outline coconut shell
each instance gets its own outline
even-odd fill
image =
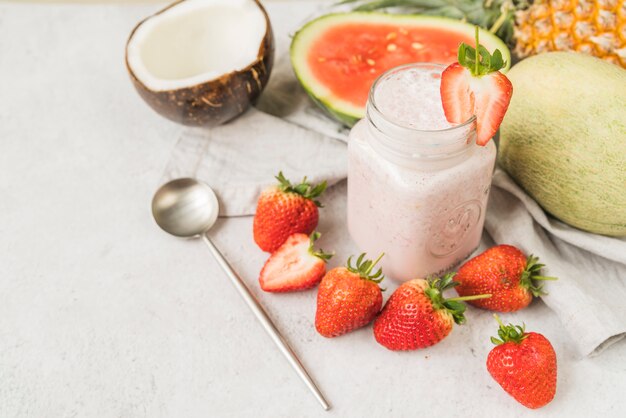
[[[128,45],[136,31],[143,23],[156,16],[185,1],[180,0],[139,22],[130,34],[126,46],[126,67],[135,88],[146,103],[161,115],[175,122],[190,126],[216,126],[224,123],[238,116],[255,103],[268,82],[274,59],[274,38],[269,18],[265,10],[258,0],[254,0],[265,17],[266,23],[266,31],[258,51],[257,58],[248,66],[241,70],[227,73],[218,78],[191,86],[172,90],[154,91],[148,88],[136,77],[128,63]]]

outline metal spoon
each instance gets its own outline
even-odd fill
[[[260,322],[265,330],[299,376],[321,404],[325,410],[329,410],[330,406],[287,342],[278,330],[263,308],[208,237],[207,232],[214,224],[217,219],[219,211],[219,204],[216,196],[212,189],[206,184],[191,178],[182,178],[166,183],[154,195],[152,203],[152,213],[155,220],[161,229],[174,236],[187,238],[200,236],[209,248],[211,252],[236,289]]]

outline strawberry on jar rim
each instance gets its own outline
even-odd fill
[[[264,251],[271,253],[281,246],[290,235],[296,233],[311,234],[317,226],[319,218],[318,207],[322,206],[317,199],[325,190],[327,185],[326,181],[316,185],[310,185],[305,177],[301,183],[293,185],[284,176],[281,171],[276,177],[280,184],[270,187],[262,192],[258,200],[256,211],[253,221],[253,233],[255,242]]]
[[[477,144],[483,146],[495,135],[501,123],[508,108],[513,91],[513,86],[506,76],[499,71],[506,66],[501,53],[497,48],[492,55],[484,46],[479,44],[478,37],[479,30],[476,26],[476,48],[463,43],[459,46],[458,61],[447,67],[442,73],[440,89],[443,108],[447,120],[451,123],[461,124],[468,121],[472,116],[476,117]]]
[[[499,325],[498,334],[499,338],[491,337],[491,341],[496,345],[489,354],[486,363],[488,371],[498,384],[517,401],[528,408],[535,409],[546,405],[555,397],[557,382],[557,360],[555,351],[550,342],[542,334],[531,332],[526,332],[524,326],[504,325],[496,315],[494,315]]]
[[[314,248],[314,243],[322,235],[315,231],[310,237],[301,233],[292,234],[269,258],[260,272],[259,281],[260,287],[266,292],[289,292],[310,289],[319,283],[326,271],[326,262],[334,255],[326,253],[321,249],[317,251]]]
[[[318,288],[317,305],[315,320],[315,326],[318,333],[327,338],[336,337],[352,331],[370,323],[380,311],[382,304],[382,292],[378,284],[384,279],[381,268],[372,274],[372,270],[384,254],[380,255],[375,261],[365,260],[365,254],[361,254],[357,260],[355,267],[351,263],[352,256],[348,259],[345,267],[340,267],[330,270],[323,278]]]

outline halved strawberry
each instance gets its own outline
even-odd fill
[[[290,235],[284,243],[270,256],[260,273],[259,282],[262,289],[268,292],[286,292],[302,290],[311,288],[318,284],[326,272],[325,262],[331,258],[333,254],[326,254],[321,250],[316,252],[313,248],[314,243],[321,235],[316,232],[309,237],[305,234],[298,233]]]
[[[467,121],[472,115],[476,115],[477,145],[484,145],[495,135],[509,106],[513,90],[512,84],[505,75],[498,71],[505,65],[500,51],[496,49],[492,56],[478,41],[478,26],[476,32],[476,49],[464,43],[459,46],[458,62],[452,64],[442,73],[440,90],[444,112],[448,121],[452,123],[462,123]]]
[[[443,71],[441,79],[440,91],[444,112],[447,120],[451,123],[462,123],[470,119],[474,114],[474,96],[470,91],[470,75],[467,69],[457,62],[449,66]]]

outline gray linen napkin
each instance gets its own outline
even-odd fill
[[[495,242],[516,245],[527,253],[534,253],[547,267],[544,274],[559,277],[558,281],[544,283],[548,294],[542,299],[557,314],[581,355],[596,355],[626,335],[626,240],[585,233],[550,217],[501,170],[497,169],[494,176],[485,227]],[[190,129],[184,132],[175,148],[162,180],[185,176],[197,177],[209,183],[216,191],[221,201],[221,216],[250,215],[254,213],[256,201],[261,190],[271,184],[277,168],[281,168],[293,181],[308,175],[314,181],[326,180],[332,185],[347,176],[346,147],[344,143],[253,109],[234,122],[212,130]]]
[[[331,138],[347,141],[349,130],[327,117],[321,109],[311,101],[300,84],[294,74],[288,54],[284,54],[276,63],[268,86],[261,97],[257,105],[258,109],[309,130],[313,130]]]
[[[515,245],[527,253],[534,253],[546,266],[544,275],[557,276],[559,281],[543,283],[548,295],[541,297],[547,305],[556,312],[581,354],[586,355],[598,354],[606,348],[626,336],[626,239],[609,237],[582,232],[546,215],[539,205],[514,183],[504,171],[496,169],[485,224],[485,228],[495,242]]]
[[[233,122],[212,129],[188,128],[182,133],[167,165],[162,181],[183,177],[196,177],[206,182],[214,189],[220,200],[220,216],[254,215],[257,197],[263,189],[276,182],[274,177],[281,169],[287,178],[295,182],[308,175],[311,182],[327,181],[330,186],[347,177],[346,144],[316,132],[298,126],[252,108]]]

